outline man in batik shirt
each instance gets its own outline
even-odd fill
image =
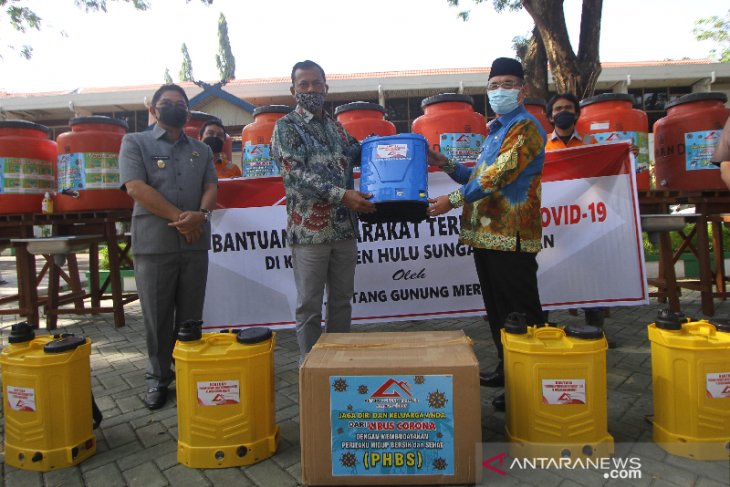
[[[525,89],[523,68],[518,61],[508,58],[498,58],[493,63],[488,77],[487,93],[490,105],[498,118],[489,123],[489,133],[475,167],[471,168],[447,159],[442,153],[429,151],[429,164],[440,167],[461,186],[449,194],[430,200],[428,215],[432,217],[448,212],[453,208],[463,207],[459,241],[472,247],[478,277],[494,343],[497,349],[499,362],[493,373],[480,376],[481,385],[489,387],[501,387],[505,383],[501,334],[508,315],[513,312],[524,313],[528,325],[543,324],[544,320],[537,283],[537,254],[541,248],[542,237],[541,204],[541,180],[545,151],[546,134],[539,123],[524,107]],[[491,403],[499,410],[505,410],[505,396],[501,394]]]
[[[291,75],[292,83],[290,90],[297,103],[295,110],[277,121],[272,138],[272,151],[284,183],[287,202],[287,236],[291,251],[297,298],[295,317],[297,337],[301,355],[300,364],[321,335],[323,295],[327,288],[326,332],[346,332],[350,330],[355,267],[357,262],[357,248],[358,226],[356,212],[371,213],[375,211],[375,205],[367,199],[372,196],[353,189],[353,166],[360,163],[360,145],[340,124],[324,111],[324,103],[328,88],[324,71],[318,64],[308,60],[294,64]]]

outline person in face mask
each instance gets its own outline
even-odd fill
[[[205,122],[201,127],[199,133],[200,138],[204,143],[210,147],[213,153],[216,172],[219,179],[233,178],[242,176],[241,169],[232,162],[227,159],[227,155],[223,150],[226,137],[226,132],[221,120],[215,118]]]
[[[307,60],[295,64],[291,72],[292,85],[290,91],[297,105],[294,110],[276,122],[271,143],[273,156],[282,177],[287,201],[287,236],[291,251],[297,298],[295,313],[297,339],[300,350],[300,365],[322,333],[321,327],[323,299],[325,288],[327,292],[326,332],[349,332],[351,322],[351,301],[354,290],[354,276],[357,260],[358,212],[370,213],[375,211],[375,205],[369,201],[371,195],[354,190],[353,167],[360,162],[360,144],[323,108],[328,89],[324,71],[317,63]]]
[[[554,96],[550,99],[546,107],[546,115],[555,128],[548,138],[545,149],[547,151],[557,150],[580,146],[584,145],[584,140],[574,127],[580,115],[580,105],[578,99],[571,93],[562,93]],[[605,318],[605,308],[583,308],[586,324],[603,328]],[[618,345],[614,340],[607,337],[609,348],[614,348]],[[577,314],[576,310],[570,311]]]
[[[134,201],[131,231],[136,283],[145,325],[148,357],[144,403],[151,409],[161,408],[167,400],[167,388],[175,377],[171,367],[176,331],[183,321],[201,319],[207,279],[210,232],[209,216],[217,201],[217,179],[211,150],[206,144],[185,135],[183,127],[190,117],[186,92],[179,86],[172,83],[160,87],[153,96],[149,111],[156,122],[150,130],[124,135],[119,154],[120,184]]]
[[[546,151],[563,149],[571,147],[581,146],[585,143],[582,138],[575,129],[575,126],[580,114],[580,107],[578,99],[572,94],[568,93],[554,95],[549,101],[546,107],[546,115],[555,128],[553,132],[549,135],[547,143],[545,147]]]
[[[428,158],[429,164],[440,168],[461,186],[449,194],[431,199],[427,213],[430,218],[449,212],[454,208],[463,207],[459,242],[472,247],[475,264],[494,344],[497,350],[498,364],[491,374],[480,375],[481,386],[500,387],[505,384],[501,332],[509,312],[524,313],[528,325],[545,323],[537,285],[537,253],[541,250],[542,233],[541,210],[541,183],[546,135],[540,124],[523,106],[525,94],[523,68],[517,60],[500,57],[493,62],[489,75],[487,90],[490,106],[499,117],[489,123],[489,133],[475,167],[471,168],[448,159],[444,154],[430,150]],[[495,409],[504,411],[506,406],[505,394],[500,394],[492,402]]]

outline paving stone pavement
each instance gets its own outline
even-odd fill
[[[127,326],[115,330],[111,314],[59,319],[60,331],[88,336],[92,341],[92,383],[94,395],[104,415],[103,424],[96,431],[98,446],[97,453],[77,466],[41,474],[17,469],[0,463],[1,484],[9,487],[74,486],[193,486],[226,485],[278,487],[299,485],[301,479],[298,404],[297,344],[293,330],[278,331],[275,353],[276,420],[280,428],[280,441],[277,453],[269,459],[248,467],[220,469],[191,469],[177,463],[177,413],[174,395],[165,407],[151,412],[142,403],[145,361],[144,331],[138,303],[125,306]],[[485,469],[482,485],[566,486],[587,485],[715,486],[730,485],[730,461],[701,462],[669,455],[652,442],[652,427],[644,418],[652,412],[650,344],[645,329],[662,306],[653,300],[649,306],[612,308],[605,329],[618,343],[618,349],[608,350],[608,410],[609,432],[614,436],[617,452],[640,457],[642,478],[630,480],[607,479],[593,471],[562,470],[551,468],[535,471],[512,472],[504,477]],[[463,330],[472,340],[483,371],[491,371],[497,362],[487,325],[480,316],[467,318],[426,320],[356,326],[357,331]],[[490,402],[500,390],[482,388],[482,432],[486,451],[500,448],[505,439],[503,413],[494,410]],[[684,291],[681,308],[689,315],[699,317],[699,293]],[[582,323],[582,316],[572,316],[565,311],[551,312],[550,320],[561,324]],[[10,326],[18,317],[0,315],[0,345],[6,345]],[[730,316],[730,303],[717,301],[717,316]]]

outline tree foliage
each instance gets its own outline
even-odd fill
[[[29,0],[0,0],[0,25],[9,22],[11,27],[18,32],[25,33],[29,30],[35,30],[40,31],[43,26],[43,20],[31,7],[27,6]],[[151,0],[73,0],[73,3],[76,7],[84,9],[85,12],[107,12],[107,6],[109,2],[118,2],[129,3],[136,9],[142,11],[149,9],[151,5]],[[31,59],[33,50],[30,45],[25,44],[17,48],[14,46],[7,46],[16,51],[23,57],[27,59]],[[200,0],[203,4],[208,5],[212,4],[213,0]],[[3,20],[3,13],[8,18]],[[188,3],[192,0],[184,0]]]
[[[173,83],[173,80],[170,73],[169,68],[166,67],[165,69],[164,78],[164,82],[165,84],[169,84]]]
[[[704,40],[713,41],[721,46],[719,49],[712,49],[710,52],[712,56],[716,58],[721,62],[730,62],[730,10],[728,10],[724,19],[718,16],[714,16],[698,19],[695,23],[695,27],[693,30],[697,40]]]
[[[542,87],[534,82],[539,79],[544,66],[549,62],[551,73],[558,92],[571,92],[582,98],[592,94],[601,69],[599,58],[599,47],[602,6],[603,0],[583,0],[582,5],[579,46],[576,54],[569,40],[563,7],[564,0],[491,0],[496,12],[516,11],[523,7],[532,18],[535,24],[531,40],[532,44],[531,49],[526,49],[523,61],[531,90],[541,93],[547,93],[547,76]],[[469,9],[458,13],[459,18],[469,20]],[[460,6],[460,0],[446,0],[452,6]],[[471,0],[476,4],[484,3],[488,0]],[[545,61],[539,59],[544,48]]]
[[[187,48],[186,43],[183,43],[181,49],[182,54],[183,58],[182,64],[179,73],[179,81],[183,82],[186,81],[194,81],[192,62]]]
[[[227,22],[223,13],[220,13],[218,24],[218,30],[219,50],[216,56],[216,63],[220,76],[221,81],[226,82],[235,79],[235,58],[232,51],[228,34],[228,27]]]

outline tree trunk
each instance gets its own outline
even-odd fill
[[[527,96],[547,99],[548,93],[547,57],[544,45],[538,30],[534,28],[526,49],[522,56],[525,71],[527,86]]]
[[[563,9],[563,0],[523,0],[523,6],[533,19],[543,42],[553,79],[558,93],[572,93],[581,98],[592,95],[600,70],[598,51],[600,33],[600,20],[602,8],[602,0],[584,0],[582,9],[579,57],[574,53],[569,40]]]

